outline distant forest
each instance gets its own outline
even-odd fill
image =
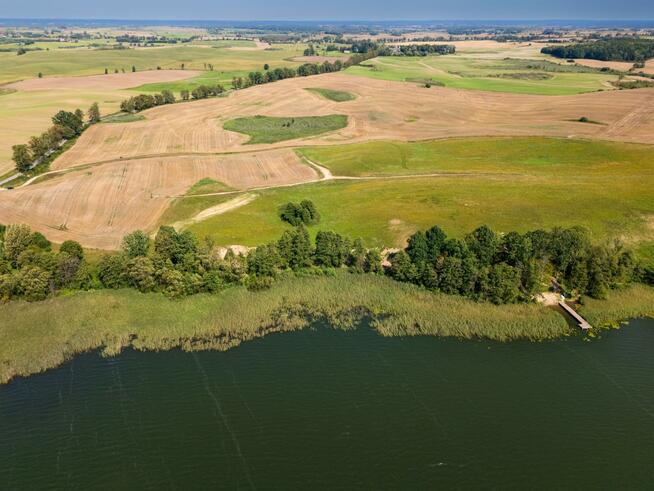
[[[646,39],[617,38],[615,39],[604,39],[592,42],[574,44],[562,46],[549,46],[541,49],[541,53],[548,54],[560,58],[566,58],[571,59],[575,58],[588,59],[592,59],[604,61],[616,61],[641,62],[650,58],[654,58],[654,40]]]

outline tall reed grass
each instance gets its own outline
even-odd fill
[[[496,305],[474,302],[461,297],[430,293],[408,284],[397,283],[385,277],[338,272],[334,276],[294,277],[281,280],[265,291],[251,292],[243,288],[232,288],[215,295],[201,294],[172,301],[160,294],[142,294],[132,290],[106,290],[86,292],[36,303],[14,302],[0,306],[0,383],[5,383],[15,376],[27,376],[59,365],[76,354],[96,349],[107,355],[114,355],[127,347],[143,350],[166,350],[178,347],[185,350],[225,350],[270,333],[302,329],[317,320],[323,320],[336,328],[354,328],[365,318],[369,318],[372,326],[383,336],[433,335],[466,338],[480,337],[502,341],[517,339],[539,340],[560,337],[574,333],[562,315],[553,310],[535,305]],[[628,291],[616,293],[608,302],[588,301],[583,312],[594,322],[644,315],[654,304],[654,288],[636,287]],[[611,307],[617,297],[621,307]]]

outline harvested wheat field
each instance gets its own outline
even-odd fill
[[[622,71],[629,71],[633,66],[633,62],[609,61],[605,61],[590,59],[574,59],[576,64],[588,67],[601,69],[602,68],[608,68],[613,70]]]
[[[148,71],[134,72],[102,75],[84,76],[33,78],[9,84],[7,87],[23,91],[52,90],[104,90],[125,89],[149,83],[158,83],[179,81],[199,75],[201,72],[193,70],[150,70]]]
[[[125,124],[97,125],[86,131],[74,147],[55,162],[53,168],[60,169],[82,164],[148,155],[248,151],[279,147],[379,140],[413,140],[462,136],[525,136],[530,135],[605,138],[620,141],[654,143],[654,89],[645,89],[591,93],[572,96],[541,96],[462,90],[434,87],[427,89],[413,84],[369,79],[339,73],[304,78],[290,79],[235,92],[227,97],[156,108],[142,113],[147,119]],[[257,115],[276,116],[320,116],[343,113],[349,117],[348,126],[341,130],[319,136],[267,145],[245,145],[249,137],[222,129],[223,122],[237,117]],[[308,87],[324,88],[355,93],[358,97],[353,101],[338,103],[314,96],[303,89]],[[577,122],[581,116],[603,124],[586,124]]]
[[[654,75],[654,58],[649,60],[645,63],[645,64],[644,68],[638,70],[638,71],[642,71],[645,73]]]
[[[310,166],[304,165],[292,150],[278,150],[268,152],[218,156],[192,156],[138,159],[98,165],[91,168],[75,170],[49,180],[0,194],[0,223],[26,223],[58,242],[73,238],[87,247],[106,249],[117,249],[123,235],[137,229],[151,231],[174,196],[182,194],[199,180],[206,177],[222,182],[235,189],[243,189],[292,184],[317,180],[320,176]]]

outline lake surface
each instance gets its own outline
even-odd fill
[[[116,358],[103,359],[96,353],[84,355],[57,369],[0,387],[0,489],[213,489],[429,488],[652,489],[654,485],[654,321],[639,320],[588,343],[579,338],[539,343],[499,343],[431,338],[383,338],[365,326],[350,333],[321,327],[300,332],[272,335],[226,352],[127,352]]]

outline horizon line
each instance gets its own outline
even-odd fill
[[[574,22],[610,22],[614,23],[627,22],[654,22],[654,18],[631,18],[619,19],[597,18],[568,18],[562,17],[540,18],[453,18],[431,19],[372,19],[368,18],[352,19],[316,19],[312,18],[302,19],[203,19],[181,18],[120,18],[98,17],[0,17],[0,21],[28,21],[32,20],[51,21],[77,21],[81,20],[96,21],[155,21],[160,22],[165,21],[188,22],[508,22],[545,22],[550,21],[563,22],[567,21]]]

